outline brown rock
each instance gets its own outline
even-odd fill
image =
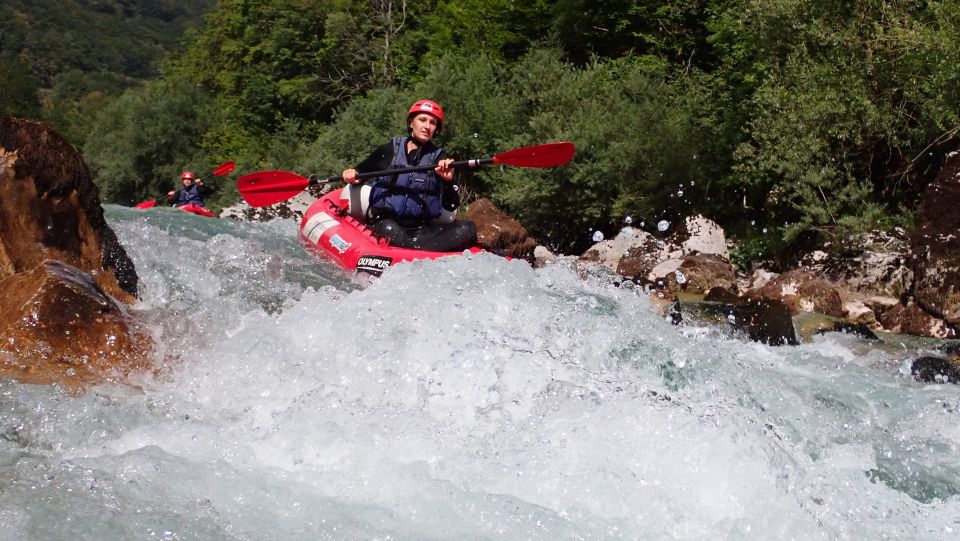
[[[718,255],[707,254],[685,255],[679,269],[685,280],[681,285],[687,293],[704,293],[711,288],[718,287],[734,290],[736,282],[736,272],[734,266],[726,259]]]
[[[27,383],[62,384],[71,390],[79,390],[89,384],[104,381],[118,381],[132,371],[148,368],[147,355],[152,346],[149,336],[129,318],[122,306],[104,292],[90,276],[74,267],[57,261],[47,260],[30,271],[10,276],[0,282],[0,379],[13,378]]]
[[[91,383],[119,380],[131,371],[148,368],[147,354],[153,346],[149,338],[128,316],[121,302],[134,302],[138,281],[133,264],[104,219],[97,189],[83,160],[69,143],[44,125],[3,115],[0,119],[0,378],[12,378],[31,383],[59,383],[76,392]]]
[[[681,307],[678,299],[671,291],[664,289],[659,289],[651,292],[649,296],[650,302],[655,308],[658,315],[671,321],[675,325],[679,324],[682,320],[682,316]]]
[[[913,286],[914,274],[909,266],[910,254],[909,238],[905,230],[898,228],[885,231],[873,230],[848,239],[844,250],[815,251],[803,256],[800,261],[800,267],[849,291],[858,297],[879,296],[899,298]]]
[[[743,299],[740,303],[734,304],[730,322],[734,329],[745,334],[750,340],[775,346],[782,345],[795,345],[799,343],[789,307],[780,299]]]
[[[656,240],[650,235],[640,238],[639,245],[631,246],[615,266],[616,272],[622,276],[643,282],[649,282],[648,276],[651,272],[661,261],[662,254]]]
[[[917,218],[917,226],[912,237],[913,257],[912,264],[915,277],[914,292],[915,301],[922,309],[954,326],[960,325],[960,209],[960,150],[949,154],[937,177],[927,188],[922,198]]]
[[[46,259],[63,261],[90,274],[100,287],[109,294],[125,302],[134,301],[138,280],[133,264],[104,219],[98,191],[82,158],[67,141],[44,125],[3,115],[0,119],[0,279],[32,269]]]
[[[880,322],[884,329],[890,332],[938,338],[951,338],[956,336],[956,332],[943,321],[931,316],[919,307],[911,297],[906,304],[899,304],[890,309],[881,316]]]
[[[731,288],[720,286],[713,286],[705,292],[703,300],[707,302],[714,302],[731,304],[739,301],[739,297],[735,290]]]
[[[842,300],[838,289],[830,283],[824,280],[816,278],[810,273],[800,270],[793,270],[777,276],[758,289],[754,289],[744,293],[747,297],[774,300],[782,300],[794,315],[806,312],[814,312],[840,318],[845,316]]]
[[[532,261],[536,243],[521,224],[504,213],[487,199],[481,198],[469,204],[466,211],[466,218],[474,222],[477,227],[478,243],[486,249],[502,255]]]

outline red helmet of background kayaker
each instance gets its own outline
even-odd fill
[[[193,173],[189,171],[184,171],[181,176],[181,180],[188,180],[193,181],[194,177]]]
[[[437,133],[441,132],[444,120],[444,114],[442,109],[439,104],[431,100],[419,100],[412,105],[408,110],[407,121],[408,124],[415,115],[423,113],[429,114],[435,117],[438,120]]]

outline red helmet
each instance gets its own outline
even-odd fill
[[[188,171],[184,171],[181,176],[181,180],[194,180],[194,176],[192,172]]]
[[[407,121],[409,123],[413,116],[422,113],[430,114],[438,119],[438,131],[442,128],[444,120],[444,114],[442,109],[439,104],[431,100],[419,100],[412,105],[408,110]]]

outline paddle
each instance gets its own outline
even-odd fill
[[[202,182],[213,176],[222,176],[231,173],[235,168],[235,162],[231,161],[223,163],[208,175],[196,181],[197,182]],[[134,208],[142,209],[151,208],[157,205],[159,199],[167,197],[163,195],[157,199],[144,201],[134,206]]]
[[[238,187],[244,200],[253,207],[264,207],[290,199],[311,185],[318,185],[343,180],[341,175],[319,179],[313,176],[307,178],[292,172],[271,170],[257,172],[242,176],[238,180]],[[450,166],[455,168],[480,166],[493,163],[513,166],[546,168],[565,164],[571,160],[576,148],[571,142],[556,142],[514,149],[494,156],[490,158],[455,161]],[[388,175],[433,170],[436,165],[428,165],[369,172],[357,174],[358,180]]]

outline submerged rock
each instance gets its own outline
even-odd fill
[[[960,364],[952,360],[938,357],[926,356],[914,360],[911,365],[911,373],[915,379],[922,382],[937,383],[960,383]]]
[[[27,272],[19,273],[0,282],[0,376],[29,383],[58,384],[74,389],[105,381],[120,381],[132,371],[150,368],[145,358],[152,347],[150,337],[127,313],[123,306],[104,292],[89,275],[63,262],[48,260]]]

